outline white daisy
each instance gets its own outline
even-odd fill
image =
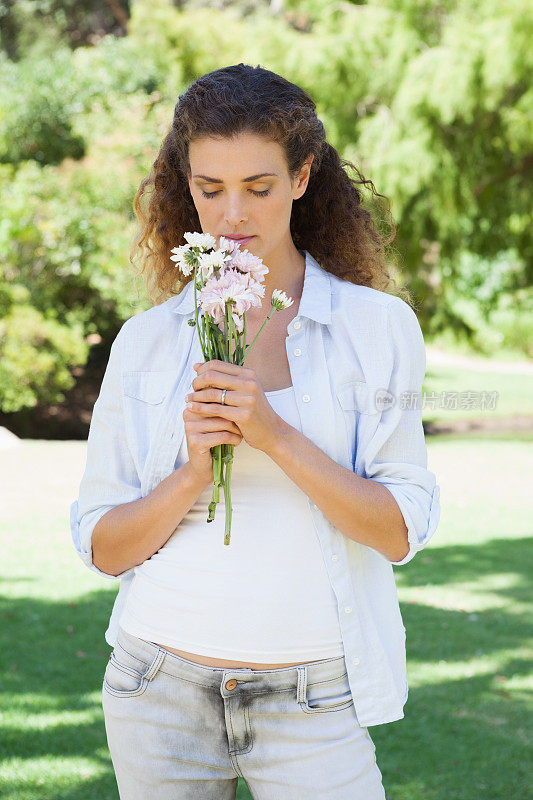
[[[276,289],[272,292],[271,305],[277,310],[283,310],[289,307],[294,303],[293,299],[288,297],[284,291]]]
[[[175,262],[174,266],[178,267],[182,273],[186,276],[190,275],[194,270],[194,255],[190,249],[190,245],[182,245],[171,249],[171,253],[170,260]]]
[[[207,250],[216,246],[216,241],[215,237],[208,233],[190,232],[184,233],[184,237],[191,247],[197,247],[201,249]]]

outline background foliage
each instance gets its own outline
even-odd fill
[[[86,362],[92,342],[110,342],[124,319],[149,305],[142,288],[137,296],[127,253],[136,227],[131,205],[137,186],[148,171],[171,121],[176,98],[195,77],[220,66],[241,61],[274,69],[305,88],[314,97],[330,141],[388,196],[398,228],[399,265],[419,305],[417,310],[426,336],[454,333],[487,355],[505,346],[533,356],[531,199],[529,190],[533,164],[530,120],[533,109],[532,55],[533,21],[526,0],[373,0],[363,3],[294,0],[271,2],[172,2],[165,0],[69,2],[0,0],[0,411],[11,412],[62,399],[75,380],[71,369]]]

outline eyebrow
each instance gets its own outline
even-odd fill
[[[243,179],[243,182],[252,182],[263,177],[273,176],[277,176],[277,173],[261,173]],[[224,183],[221,179],[214,178],[203,175],[196,174],[192,176],[196,178],[201,178],[210,183]]]

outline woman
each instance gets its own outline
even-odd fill
[[[122,579],[105,639],[113,648],[103,681],[103,706],[108,741],[121,799],[234,798],[239,775],[245,778],[253,798],[284,800],[312,797],[375,800],[386,797],[368,726],[402,718],[407,692],[404,629],[391,564],[406,564],[432,537],[439,519],[439,488],[428,466],[418,395],[425,373],[424,340],[415,314],[406,301],[383,290],[390,282],[383,254],[384,244],[335,150],[327,141],[313,101],[302,89],[266,69],[239,64],[211,72],[194,82],[176,103],[173,125],[133,203],[142,227],[136,246],[145,252],[142,270],[156,302],[152,308],[126,321],[116,337],[91,422],[86,469],[70,515],[74,544],[85,565],[105,577]],[[268,309],[273,288],[283,289],[295,302],[271,317],[242,367],[215,360],[203,364],[196,330],[188,324],[195,317],[192,283],[182,283],[168,256],[187,230],[243,238],[241,245],[267,263],[264,303]],[[232,543],[225,547],[223,502],[210,526],[205,523],[212,490],[211,446],[234,443]],[[254,308],[246,314],[249,343],[268,312]]]

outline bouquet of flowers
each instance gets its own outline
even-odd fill
[[[246,343],[246,311],[253,306],[260,307],[265,290],[263,280],[269,270],[260,258],[241,248],[238,241],[221,236],[217,249],[215,237],[208,233],[187,232],[183,235],[187,243],[172,249],[170,258],[185,276],[194,275],[195,319],[188,323],[196,326],[205,360],[217,359],[243,366],[246,357],[266,323],[276,310],[288,308],[294,302],[282,290],[273,290],[271,301],[271,309],[251,344]],[[217,445],[211,448],[214,481],[212,498],[208,508],[207,522],[214,521],[216,505],[219,501],[220,486],[224,487],[225,515],[224,545],[229,545],[231,526],[231,489],[230,485],[234,446],[226,443]],[[201,315],[197,314],[200,303]]]

